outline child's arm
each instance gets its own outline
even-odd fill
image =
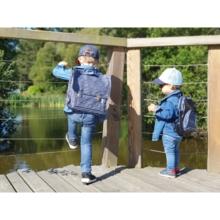
[[[175,107],[173,103],[171,102],[167,102],[162,106],[158,106],[156,110],[155,111],[155,115],[157,118],[158,119],[166,121],[172,120],[175,115]]]
[[[62,62],[59,62],[57,66],[53,69],[52,74],[56,77],[60,79],[67,80],[69,80],[72,74],[72,68],[67,68],[66,65],[67,67],[67,63],[64,61],[60,61]]]

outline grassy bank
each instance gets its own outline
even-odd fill
[[[51,94],[35,95],[33,96],[29,95],[29,96],[17,94],[12,94],[6,101],[5,99],[6,104],[8,104],[12,107],[57,107],[59,108],[64,106],[65,100],[65,95],[55,94]]]

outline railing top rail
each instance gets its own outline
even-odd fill
[[[0,28],[0,38],[28,39],[33,40],[37,40],[57,42],[71,43],[88,44],[93,44],[98,45],[119,47],[130,48],[158,47],[173,46],[208,45],[220,45],[220,35],[214,35],[192,36],[185,36],[169,37],[147,38],[125,38],[106,36],[95,35],[74,33],[56,32],[50,31],[32,30],[28,30],[23,28]]]
[[[200,36],[188,36],[168,37],[148,38],[128,38],[127,41],[127,47],[129,48],[133,48],[152,47],[173,46],[181,46],[200,45],[220,45],[220,35],[202,35]]]
[[[74,33],[55,32],[51,31],[31,30],[30,30],[19,28],[0,28],[0,38],[6,38],[23,39],[40,40],[44,41],[61,42],[69,43],[90,44],[101,45],[106,46],[127,47],[127,39],[125,38],[113,37],[108,36],[90,35]]]

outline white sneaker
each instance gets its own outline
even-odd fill
[[[97,181],[96,175],[95,177],[93,174],[89,173],[82,173],[81,182],[84,184],[90,184],[96,181]]]
[[[66,139],[68,143],[70,149],[74,149],[78,148],[78,144],[77,144],[76,140],[71,140],[68,138],[68,134],[66,134]]]

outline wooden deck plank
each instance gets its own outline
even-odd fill
[[[119,187],[120,191],[125,192],[141,192],[145,191],[146,192],[159,191],[159,188],[158,188],[132,176],[122,171],[127,168],[121,166],[119,166],[113,170],[109,168],[107,169],[102,168],[101,166],[97,166],[97,169],[104,170],[101,172],[105,171],[105,174],[103,175],[108,175],[108,173],[112,173],[114,174],[110,176],[104,181],[108,181],[111,182]],[[118,168],[118,172],[117,170]]]
[[[148,175],[152,178],[163,184],[169,190],[180,192],[193,192],[193,187],[190,187],[190,185],[179,181],[178,183],[176,182],[177,178],[172,178],[174,179],[167,178],[159,175],[159,172],[163,169],[161,168],[157,168],[147,167],[145,168],[140,170],[141,174],[143,172]]]
[[[10,172],[12,173],[8,173],[7,176],[7,177],[13,186],[15,188],[16,192],[32,192],[32,191],[22,178],[17,172]]]
[[[19,170],[17,171],[19,174],[25,181],[32,190],[32,191],[37,192],[54,192],[54,190],[45,182],[36,174],[37,173],[31,170],[29,171],[25,171]]]
[[[79,192],[220,192],[220,174],[215,174],[209,173],[205,170],[189,170],[177,178],[171,179],[160,176],[158,174],[161,168],[151,167],[147,167],[140,169],[131,169],[124,166],[119,166],[110,168],[106,168],[102,166],[92,166],[93,173],[98,177],[98,181],[89,185],[85,185],[81,183],[81,172],[79,166],[70,165],[62,168],[50,169],[52,170],[35,172],[31,170],[18,170],[17,172],[13,172],[6,175],[0,175],[0,192]]]
[[[91,184],[92,185],[88,185],[82,184],[81,179],[81,177],[79,173],[71,173],[71,171],[68,167],[58,168],[58,175],[62,178],[67,182],[70,184],[80,192],[100,192],[100,190],[99,190]],[[65,171],[67,174],[69,171],[69,174],[65,175]]]
[[[93,170],[96,175],[104,182],[112,185],[116,188],[117,188],[119,192],[133,192],[132,188],[131,187],[131,183],[129,183],[122,179],[118,178],[118,173],[117,168],[112,168],[107,169],[101,166],[95,166],[97,167],[93,167]],[[136,190],[138,190],[137,188]]]
[[[88,185],[88,186],[92,186],[96,187],[99,191],[104,192],[117,192],[120,190],[110,184],[104,182],[100,180],[97,180],[99,181],[93,183],[93,184]],[[81,167],[77,166],[70,165],[69,168],[73,171],[80,173],[80,168]],[[93,172],[95,175],[94,169],[92,166]]]
[[[218,191],[212,187],[202,185],[200,182],[196,182],[192,181],[192,179],[191,178],[187,178],[187,177],[183,175],[184,176],[179,176],[179,177],[175,179],[175,181],[177,184],[181,183],[185,185],[187,185],[187,187],[192,188],[190,189],[194,192],[213,192]]]
[[[216,174],[211,174],[204,170],[193,170],[183,175],[182,174],[182,178],[186,179],[194,184],[198,184],[205,189],[207,189],[203,191],[210,192],[220,192],[220,175]]]
[[[211,180],[215,179],[220,180],[220,174],[214,173],[210,173],[206,171],[208,170],[194,169],[195,170],[191,170],[185,174],[190,177],[192,177],[193,176],[199,179],[207,180]]]
[[[125,173],[123,172],[119,175],[123,175],[122,176],[123,179],[123,177],[134,184],[134,185],[138,185],[139,188],[140,186],[140,191],[143,192],[159,192],[160,190],[160,188],[152,184],[142,180],[142,179],[134,177],[135,176],[128,174],[130,173]],[[121,176],[118,176],[120,177],[121,177]]]
[[[8,180],[5,175],[0,175],[0,192],[15,192],[14,188],[12,186]]]
[[[79,192],[75,187],[61,178],[61,177],[54,173],[51,173],[47,171],[40,171],[36,173],[56,192]]]
[[[129,172],[130,174],[136,176],[134,177],[139,178],[141,179],[147,183],[149,183],[159,188],[161,192],[180,192],[193,191],[181,185],[178,185],[173,182],[173,179],[165,178],[158,175],[158,173],[151,172],[153,171],[145,168],[143,169],[133,169],[127,170],[124,172]]]
[[[193,170],[188,172],[187,172],[179,177],[174,179],[170,179],[172,180],[171,183],[169,178],[170,185],[173,185],[174,187],[174,184],[179,187],[181,187],[183,188],[183,192],[187,191],[192,192],[201,192],[199,191],[205,192],[212,191],[216,191],[216,188],[210,187],[207,183],[207,185],[200,184],[205,181],[211,182],[210,176],[206,174],[205,170]],[[143,172],[144,169],[146,173],[147,172],[151,175],[157,175],[161,169],[159,168],[153,168],[149,167],[151,168],[145,168],[141,171]],[[188,178],[188,176],[192,176],[190,175],[194,175],[194,178],[193,176]],[[199,175],[197,176],[199,177],[195,177],[195,174]],[[201,180],[205,177],[204,181]],[[196,180],[197,178],[197,182],[192,180]],[[160,177],[163,178],[164,180],[164,177]],[[163,181],[162,179],[161,181]]]
[[[208,188],[203,187],[203,186],[197,183],[192,181],[189,177],[189,179],[187,179],[188,172],[184,173],[186,174],[183,174],[180,176],[174,179],[173,178],[171,184],[174,184],[178,186],[183,187],[183,192],[204,192],[208,190]],[[151,172],[160,173],[158,172],[162,169],[153,168],[153,170],[151,167],[151,171],[147,171],[150,172]],[[163,178],[165,177],[160,177]],[[210,188],[209,190],[211,190]]]

